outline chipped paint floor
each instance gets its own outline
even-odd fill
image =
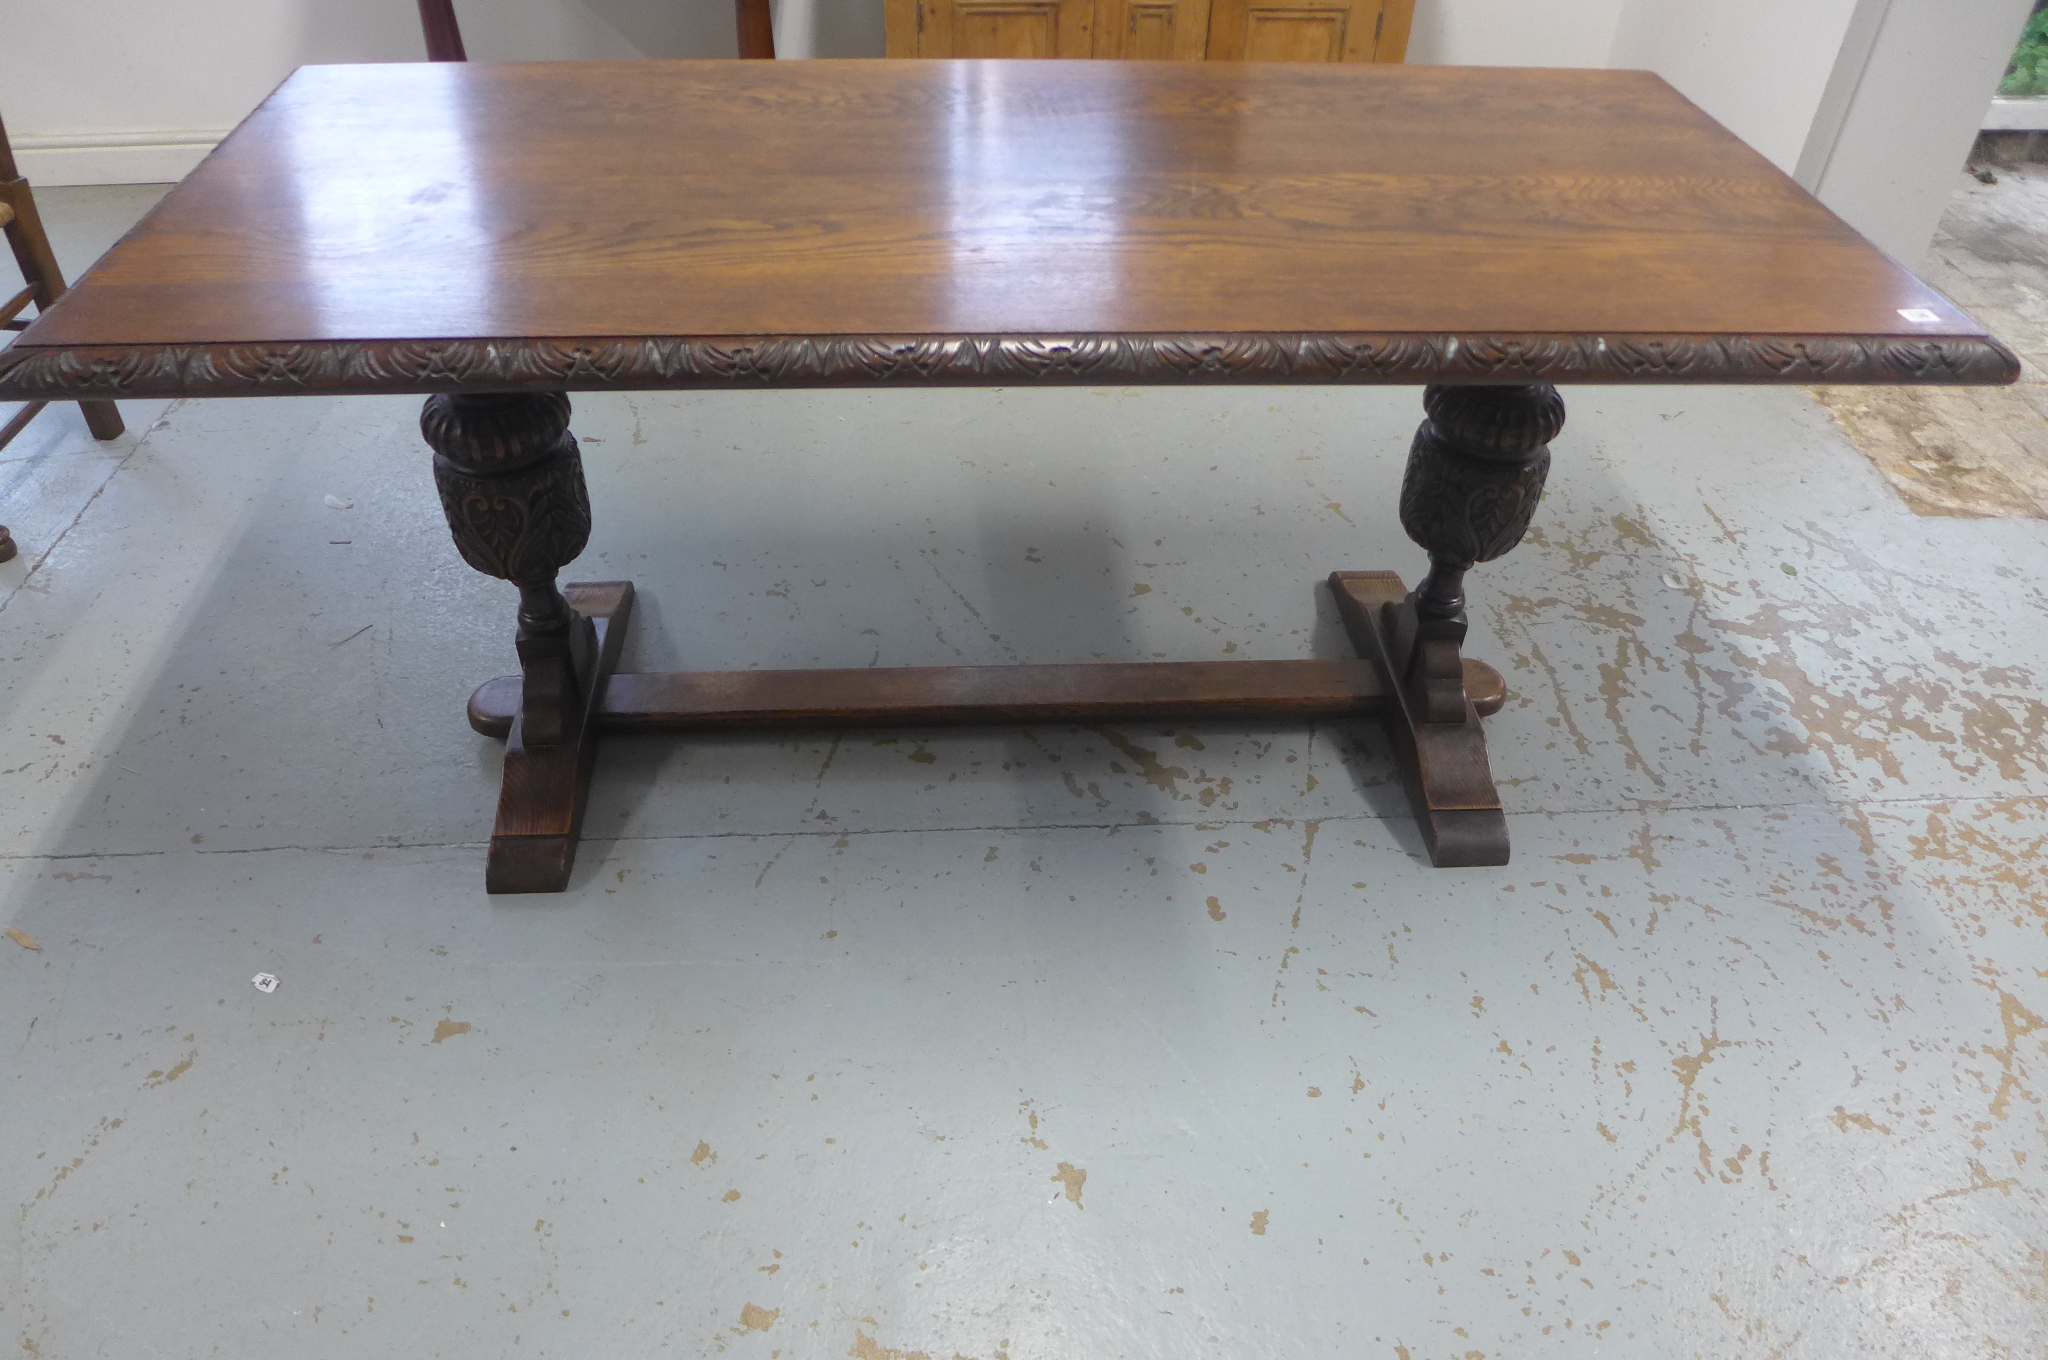
[[[0,1318],[23,1355],[970,1357],[1997,1357],[2048,1351],[2048,1183],[2041,1081],[2048,1035],[2047,524],[1915,517],[1801,391],[1577,389],[1537,531],[1474,580],[1476,650],[1506,671],[1515,697],[1489,728],[1516,849],[1505,870],[1431,871],[1372,731],[1158,726],[610,742],[573,890],[557,898],[487,899],[480,878],[499,752],[461,720],[468,690],[509,667],[511,591],[462,567],[446,536],[406,398],[131,404],[132,436],[98,448],[68,409],[46,415],[0,467],[21,559],[5,567],[0,921],[40,947],[0,942],[0,1149],[11,1223],[0,1239]],[[792,666],[1342,654],[1318,579],[1331,568],[1418,567],[1391,504],[1418,404],[1413,390],[1249,390],[601,395],[577,400],[597,529],[572,578],[635,578],[644,595],[628,666]],[[75,243],[132,198],[56,191],[47,206]]]

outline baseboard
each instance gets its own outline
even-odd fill
[[[2048,131],[2048,98],[1998,98],[1993,100],[1982,125],[1983,130],[2030,131]]]
[[[225,134],[224,130],[99,133],[18,136],[12,141],[21,174],[35,187],[153,183],[170,183],[183,179]]]

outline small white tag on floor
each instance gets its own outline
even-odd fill
[[[266,973],[258,973],[252,979],[252,983],[258,990],[267,994],[275,991],[279,984],[279,979],[274,975]]]

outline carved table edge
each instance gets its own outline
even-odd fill
[[[2020,361],[2004,344],[1985,336],[1727,335],[1190,333],[1152,334],[594,338],[345,341],[66,346],[19,343],[0,353],[0,401],[81,397],[169,397],[513,391],[865,386],[999,386],[1097,384],[1725,383],[2002,385],[2017,381]]]

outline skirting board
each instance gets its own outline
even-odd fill
[[[1982,125],[1982,131],[2048,131],[2048,98],[1998,98],[1993,100]]]
[[[103,133],[16,136],[11,141],[21,173],[33,187],[177,182],[186,176],[226,133],[222,130]]]

